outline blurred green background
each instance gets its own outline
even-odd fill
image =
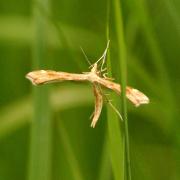
[[[56,84],[32,88],[31,83],[24,77],[27,72],[40,68],[79,73],[89,71],[87,63],[80,49],[82,46],[92,63],[99,58],[106,46],[107,41],[106,36],[107,26],[109,22],[110,39],[110,49],[112,69],[115,78],[118,79],[118,69],[117,52],[121,51],[116,42],[114,14],[113,6],[102,0],[97,1],[73,0],[44,0],[29,1],[23,0],[0,0],[0,75],[1,79],[0,88],[0,180],[49,179],[56,180],[108,180],[115,179],[110,158],[112,152],[109,147],[106,110],[105,105],[96,129],[90,128],[90,122],[89,118],[94,108],[94,102],[91,85],[87,83],[64,82]],[[179,73],[180,69],[180,0],[121,0],[121,5],[127,53],[127,68],[128,84],[141,90],[150,98],[151,103],[137,108],[128,103],[128,113],[130,140],[130,150],[132,174],[132,180],[180,180],[180,125],[179,121],[180,79]],[[107,23],[107,13],[110,8],[109,19]],[[123,149],[117,149],[120,153]],[[119,169],[119,173],[124,170]]]

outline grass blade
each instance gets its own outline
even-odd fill
[[[107,111],[108,129],[108,138],[106,138],[108,142],[107,144],[109,147],[111,164],[112,164],[112,170],[114,177],[115,180],[124,180],[124,144],[120,126],[119,121],[120,123],[120,119],[114,111],[110,106],[107,106]],[[109,40],[110,39],[109,34],[110,28],[109,30],[110,12],[110,2],[111,1],[107,0],[107,25],[106,30],[107,40]],[[107,56],[107,61],[108,73],[110,77],[112,75],[111,66],[110,51]],[[111,95],[111,98],[113,98],[113,94],[109,94]]]
[[[114,111],[111,107],[109,107],[107,108],[108,122],[108,127],[109,141],[110,157],[112,165],[113,175],[114,173],[114,179],[117,180],[124,180],[124,156],[123,139],[121,133],[119,122],[120,119],[117,116]]]
[[[108,138],[107,140],[108,136],[107,134],[105,137],[105,138],[102,151],[101,160],[99,173],[98,178],[98,180],[110,180],[112,176],[112,172],[111,167],[109,153],[109,149]]]
[[[127,79],[126,74],[127,74],[126,70],[127,62],[126,47],[125,43],[123,21],[121,9],[121,1],[117,0],[114,0],[113,2],[113,6],[115,18],[115,22],[116,28],[115,26],[117,37],[117,46],[119,50],[118,52],[118,56],[120,67],[121,84],[122,88],[122,104],[121,102],[122,108],[122,116],[124,120],[124,134],[125,152],[125,176],[127,180],[131,180],[131,170],[130,161],[129,142],[128,123],[127,112],[126,93],[126,83]]]
[[[52,144],[51,139],[51,116],[49,96],[49,91],[48,86],[44,86],[40,87],[34,87],[34,115],[32,123],[31,138],[30,164],[29,169],[29,175],[28,180],[51,180],[51,148]],[[35,32],[35,41],[33,49],[34,56],[33,61],[33,66],[38,69],[43,67],[47,65],[47,62],[45,56],[46,48],[46,44],[45,40],[46,34],[45,30],[46,26],[45,19],[39,11],[35,3],[34,5],[34,10]],[[49,5],[48,1],[36,0],[40,3],[47,9]]]
[[[68,132],[66,130],[64,124],[63,126],[63,122],[60,123],[59,118],[57,123],[58,129],[58,133],[64,148],[66,152],[66,156],[70,167],[69,169],[71,170],[72,175],[74,178],[74,180],[82,180],[84,179],[82,173],[82,172],[77,159],[74,153],[73,148],[71,145],[70,140],[68,136]]]

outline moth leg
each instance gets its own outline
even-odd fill
[[[90,116],[90,119],[92,119],[94,115],[94,111],[93,111]]]
[[[104,94],[100,85],[98,85],[98,87],[100,91],[103,96],[103,97],[105,100],[115,112],[119,117],[123,122],[123,119],[121,114],[117,108],[112,104],[112,100],[111,100],[107,97],[111,94]]]
[[[107,67],[103,68],[105,69],[101,69],[101,73],[106,71],[107,71]],[[108,72],[106,72],[106,73],[107,73]]]
[[[114,79],[114,78],[107,77],[108,73],[104,73],[103,75],[104,79],[111,81],[115,80]]]

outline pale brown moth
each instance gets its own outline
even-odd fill
[[[67,81],[88,81],[93,84],[93,88],[95,99],[95,108],[91,125],[91,127],[95,127],[97,121],[98,121],[103,105],[103,96],[102,92],[99,87],[105,87],[114,91],[118,94],[122,93],[121,92],[121,88],[120,84],[114,82],[109,78],[105,76],[105,73],[102,77],[101,73],[106,69],[103,69],[104,62],[106,57],[107,50],[109,45],[109,41],[107,47],[105,51],[102,56],[97,62],[92,65],[91,66],[91,71],[80,74],[63,72],[59,72],[50,70],[40,70],[29,72],[26,76],[34,85],[38,85],[56,82]],[[149,98],[141,92],[138,90],[128,86],[126,88],[126,96],[136,107],[142,104],[148,104],[149,102]],[[101,70],[99,72],[98,69],[98,63],[102,60],[101,66]]]

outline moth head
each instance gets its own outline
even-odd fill
[[[92,65],[91,72],[97,74],[98,76],[100,72],[98,70],[98,65],[99,64],[95,63]]]

